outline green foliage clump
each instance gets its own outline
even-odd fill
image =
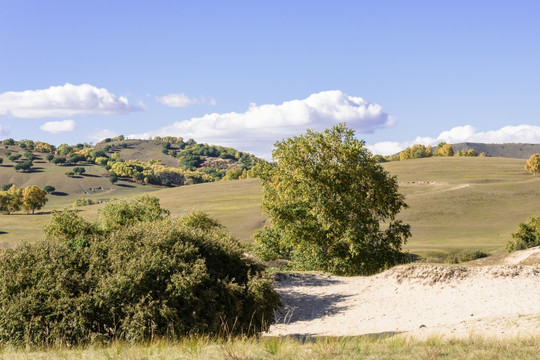
[[[536,217],[533,217],[528,220],[528,222],[523,222],[519,224],[518,231],[512,234],[512,240],[509,241],[506,246],[508,252],[518,251],[537,246],[540,246],[540,216]]]
[[[57,157],[53,158],[51,162],[56,165],[65,164],[67,161],[68,160],[64,157]]]
[[[7,158],[11,161],[14,162],[20,159],[23,156],[20,154],[14,154],[12,155],[11,155]]]
[[[43,189],[44,190],[48,193],[51,193],[55,191],[56,189],[55,187],[50,185],[46,185]]]
[[[394,219],[399,211],[406,206],[403,195],[399,194],[396,177],[391,176],[375,160],[362,142],[354,138],[354,131],[341,124],[319,133],[310,130],[304,135],[287,139],[277,143],[272,155],[275,161],[275,166],[266,165],[260,176],[263,190],[263,207],[270,220],[271,225],[266,227],[256,235],[258,253],[265,261],[280,257],[290,259],[296,268],[328,271],[339,274],[372,274],[396,263],[402,258],[401,246],[410,235],[409,226]]]
[[[457,264],[462,262],[466,262],[475,260],[489,256],[487,253],[477,249],[475,250],[467,250],[452,254],[446,257],[445,262],[451,264]]]
[[[22,172],[25,172],[31,169],[33,165],[33,161],[31,160],[27,160],[16,164],[15,163],[14,170],[19,171],[17,170],[22,170]]]
[[[95,204],[95,201],[89,198],[79,198],[73,203],[73,207],[75,207],[91,205]]]
[[[175,339],[191,335],[213,335],[256,334],[267,329],[274,319],[274,312],[280,304],[278,294],[272,289],[272,281],[261,265],[244,256],[244,249],[213,220],[200,213],[191,214],[179,220],[170,219],[163,209],[155,208],[155,199],[141,201],[152,204],[152,210],[140,219],[138,211],[125,214],[131,203],[112,203],[107,205],[96,222],[88,223],[74,212],[54,213],[51,224],[46,228],[47,240],[3,251],[0,258],[0,344],[23,345],[65,344],[72,345],[95,341],[106,342],[116,340],[145,341],[157,338]],[[117,220],[126,215],[128,223],[111,225],[106,219],[112,213]]]

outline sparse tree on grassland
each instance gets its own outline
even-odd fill
[[[540,173],[540,156],[539,154],[535,154],[530,157],[526,163],[525,168],[529,172],[533,173],[533,177]]]
[[[39,210],[46,204],[48,200],[46,194],[47,196],[47,191],[40,189],[37,185],[33,185],[23,189],[23,193],[22,206],[27,212],[31,211],[34,215],[35,210]]]
[[[6,210],[8,214],[18,211],[21,209],[23,197],[23,190],[14,185],[13,184],[7,192],[9,199]]]
[[[452,156],[454,155],[454,151],[453,150],[452,145],[444,143],[440,143],[437,147],[436,151],[436,155],[439,156]]]

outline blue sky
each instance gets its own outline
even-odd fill
[[[59,144],[95,141],[118,134],[140,137],[174,135],[211,143],[233,146],[268,158],[274,142],[309,129],[321,130],[343,120],[377,153],[392,153],[415,142],[436,143],[440,141],[515,142],[540,143],[540,1],[214,1],[54,1],[0,0],[0,137],[27,138]]]

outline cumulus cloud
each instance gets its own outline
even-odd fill
[[[483,143],[540,143],[540,126],[524,125],[515,126],[506,126],[496,130],[484,131],[479,131],[470,125],[458,126],[446,131],[441,132],[437,137],[418,137],[412,141],[398,142],[381,142],[367,146],[373,154],[389,155],[394,154],[414,144],[435,145],[441,142],[452,143],[468,142]]]
[[[68,83],[62,86],[52,86],[47,89],[31,90],[27,90],[19,92],[11,91],[5,92],[0,94],[0,115],[6,115],[18,118],[64,117],[85,114],[120,114],[138,110],[138,108],[130,105],[127,98],[122,96],[118,97],[107,90],[103,88],[98,88],[89,84],[75,85]]]
[[[112,130],[108,129],[102,129],[88,135],[87,138],[91,140],[96,143],[107,138],[113,138],[119,135],[119,134]]]
[[[216,103],[215,99],[211,98],[205,98],[201,97],[201,98],[190,97],[182,93],[177,94],[170,94],[160,97],[156,97],[157,101],[167,106],[172,107],[185,107],[196,104],[200,104],[215,105]]]
[[[41,130],[54,134],[65,132],[70,132],[75,130],[75,122],[72,120],[65,120],[61,121],[55,121],[47,122],[41,125],[40,128]]]
[[[279,105],[269,104],[261,105],[251,104],[245,112],[214,113],[178,122],[147,133],[130,135],[131,138],[144,138],[169,135],[193,138],[201,142],[216,143],[231,146],[269,158],[273,143],[284,138],[302,133],[307,129],[320,130],[341,122],[346,122],[348,126],[360,133],[372,133],[378,129],[391,126],[393,121],[390,115],[383,111],[381,105],[370,103],[359,97],[350,96],[338,90],[317,93],[301,100],[286,101]]]

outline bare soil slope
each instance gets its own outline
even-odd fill
[[[529,262],[538,255],[540,249],[536,248],[512,254],[503,260],[503,264],[488,266],[450,266],[416,265],[400,266],[372,277],[338,277],[319,274],[278,274],[276,279],[285,309],[278,317],[278,323],[272,326],[267,335],[326,336],[351,336],[367,334],[403,334],[416,337],[439,335],[445,337],[467,337],[474,335],[493,337],[506,337],[536,335],[540,333],[540,265],[520,265],[520,261]]]

